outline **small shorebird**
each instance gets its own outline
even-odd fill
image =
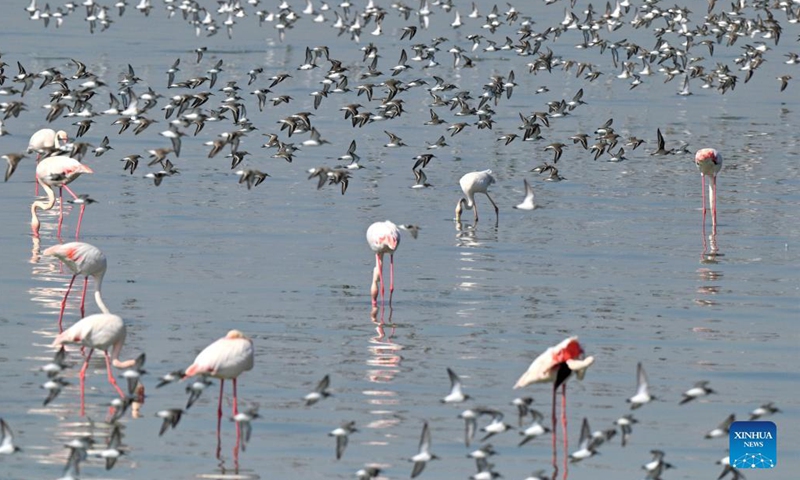
[[[410,478],[414,478],[421,474],[429,460],[438,459],[438,457],[430,452],[431,441],[431,437],[427,420],[423,425],[423,429],[421,435],[419,447],[419,453],[410,458],[414,464]]]
[[[449,376],[451,387],[449,394],[440,401],[443,403],[460,403],[470,398],[470,396],[463,393],[461,379],[451,368],[447,368],[447,372]]]
[[[637,390],[635,395],[627,399],[627,402],[631,404],[631,409],[636,409],[654,399],[650,394],[648,388],[648,383],[647,376],[640,361],[637,365]]]

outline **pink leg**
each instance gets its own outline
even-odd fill
[[[125,398],[125,395],[121,389],[118,385],[112,373],[110,356],[109,356],[108,352],[105,352],[105,357],[107,369],[108,380],[122,398]]]
[[[382,274],[382,259],[380,255],[376,254],[377,261],[379,273],[380,291],[381,299],[381,303],[383,307],[385,299],[385,295],[384,282]]]
[[[221,453],[221,431],[222,411],[222,407],[224,384],[224,379],[220,379],[220,390],[218,407],[217,438],[217,452],[216,450],[217,459],[220,459]]]
[[[76,230],[76,237],[75,235],[76,241],[80,238],[79,237],[82,220],[84,214],[85,208],[85,204],[81,204],[78,222],[78,224]]]
[[[701,181],[702,201],[703,225],[705,225],[706,217],[706,209],[705,188],[705,175],[701,175]]]
[[[567,472],[568,466],[567,462],[568,454],[568,441],[567,428],[566,405],[566,382],[562,384],[562,409],[561,413],[562,419],[562,430],[564,437],[563,442],[564,454],[564,458],[563,462],[564,466],[563,479],[566,480],[567,478]]]
[[[88,276],[84,278],[84,280],[83,289],[81,299],[80,308],[81,314],[81,318],[85,318],[85,300],[87,292],[88,284]]]
[[[63,220],[63,189],[59,187],[59,214],[58,225],[57,236],[60,240],[61,236],[61,231]]]
[[[394,288],[393,281],[393,272],[394,268],[393,265],[393,254],[390,254],[390,294],[389,305],[391,306]]]
[[[554,477],[556,476],[558,471],[557,454],[557,433],[556,410],[556,390],[555,385],[553,389],[552,408],[552,447],[553,455],[552,459],[554,470],[555,470]]]
[[[83,365],[81,369],[79,374],[80,388],[80,416],[85,416],[85,404],[84,400],[85,386],[85,378],[86,372],[88,368],[89,361],[93,352],[93,349],[91,349],[86,357]]]
[[[237,379],[235,377],[233,380],[233,416],[235,417],[238,413],[237,383]],[[240,444],[241,436],[240,423],[235,421],[236,431],[236,447],[234,451],[237,452]]]
[[[59,333],[63,332],[63,328],[62,323],[66,305],[67,299],[73,285],[76,275],[73,275],[61,304],[60,314],[58,324],[59,329]]]
[[[713,197],[711,202],[712,218],[712,233],[716,235],[717,218],[717,214],[716,203],[717,199],[716,188],[716,174],[711,179],[711,186],[713,193]]]

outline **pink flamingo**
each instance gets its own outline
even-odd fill
[[[80,306],[81,318],[85,317],[85,299],[87,291],[89,275],[93,277],[95,282],[95,300],[101,311],[107,312],[108,310],[103,302],[101,295],[102,282],[107,269],[107,260],[102,251],[96,247],[87,243],[79,242],[71,242],[50,247],[43,252],[44,255],[56,257],[64,263],[73,274],[61,304],[59,319],[59,332],[62,332],[62,321],[68,296],[77,276],[84,276],[84,282]]]
[[[60,206],[58,228],[58,237],[60,238],[63,219],[63,197],[61,187],[65,188],[75,199],[79,198],[67,185],[84,173],[93,173],[92,169],[75,159],[65,156],[46,157],[37,165],[36,174],[38,183],[42,185],[47,195],[47,201],[34,201],[31,207],[32,218],[31,225],[34,237],[38,237],[40,224],[36,210],[51,210],[55,204],[55,195],[52,187],[59,187]],[[81,206],[76,235],[78,237],[85,206],[85,202]]]
[[[80,415],[83,416],[85,412],[84,393],[86,371],[92,354],[95,349],[102,350],[105,356],[108,380],[122,398],[126,397],[118,385],[111,371],[111,366],[121,369],[126,369],[135,365],[136,359],[120,361],[119,356],[126,337],[126,327],[121,317],[110,313],[102,302],[98,302],[104,313],[87,316],[57,336],[51,346],[57,348],[69,343],[78,344],[89,349],[79,375],[81,404],[80,409]]]
[[[456,222],[460,222],[463,207],[469,210],[474,208],[474,221],[478,222],[478,211],[474,196],[477,192],[485,194],[495,209],[496,215],[496,222],[499,222],[499,211],[498,207],[488,193],[488,189],[495,181],[491,170],[486,170],[482,171],[477,171],[468,173],[461,177],[459,182],[462,190],[466,198],[462,197],[455,208]]]
[[[389,253],[390,257],[390,295],[389,304],[391,305],[394,287],[393,284],[393,255],[400,243],[400,234],[396,225],[390,221],[374,222],[368,229],[366,233],[366,238],[369,245],[376,257],[376,265],[373,272],[373,278],[371,288],[372,307],[377,306],[378,286],[380,282],[380,292],[383,304],[385,292],[384,288],[383,271],[383,258],[384,254]]]
[[[46,128],[37,131],[31,136],[27,150],[28,153],[36,152],[37,156],[36,161],[39,162],[44,154],[46,156],[60,149],[60,142],[64,144],[68,143],[68,135],[65,131],[61,130],[57,132],[52,129]],[[38,196],[39,185],[35,178],[35,194]]]
[[[559,386],[562,386],[562,410],[561,415],[565,455],[567,448],[566,389],[566,379],[574,372],[582,381],[586,370],[594,361],[594,356],[583,358],[584,351],[578,341],[578,337],[574,336],[566,339],[557,345],[549,348],[535,359],[524,374],[518,379],[513,389],[521,388],[533,383],[554,382],[552,404],[553,460],[554,468],[557,469],[556,452],[556,392]],[[565,474],[566,472],[566,456],[565,458]]]
[[[226,336],[217,340],[208,346],[199,353],[192,364],[185,370],[184,379],[195,375],[202,374],[220,379],[220,393],[219,397],[217,430],[218,446],[217,452],[219,457],[219,443],[222,415],[222,404],[224,384],[225,379],[233,379],[233,416],[238,415],[237,379],[240,374],[253,368],[254,362],[254,350],[252,340],[237,330],[230,330]],[[236,422],[237,436],[237,443],[240,435],[239,422]]]
[[[710,181],[708,189],[709,195],[709,203],[712,213],[712,229],[716,231],[717,220],[716,197],[716,176],[722,167],[722,156],[716,149],[710,148],[704,148],[697,151],[695,157],[695,163],[701,174],[702,183],[703,205],[703,224],[705,225],[706,212],[705,187],[706,176],[710,176]]]

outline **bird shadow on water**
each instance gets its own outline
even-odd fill
[[[457,246],[475,247],[481,246],[485,241],[490,241],[497,242],[499,230],[499,222],[495,223],[485,230],[489,234],[479,237],[478,223],[477,221],[472,224],[464,224],[460,221],[456,221],[455,224]]]

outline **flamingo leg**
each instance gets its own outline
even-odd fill
[[[85,318],[85,300],[87,292],[88,284],[88,277],[87,275],[84,279],[83,289],[81,299],[80,308],[81,314],[81,318]]]
[[[712,213],[712,232],[716,235],[717,217],[717,213],[716,202],[717,198],[716,191],[716,175],[711,177],[710,192],[709,191],[710,202],[710,206]]]
[[[233,380],[233,418],[238,414],[238,408],[237,385],[237,380],[235,377]],[[234,422],[236,427],[236,446],[234,452],[238,452],[239,447],[241,439],[241,430],[239,422]]]
[[[385,293],[384,282],[382,272],[383,267],[381,254],[376,254],[377,266],[379,278],[380,288],[381,304],[383,305],[385,301]]]
[[[390,289],[389,287],[390,292],[389,305],[391,306],[393,295],[394,288],[393,279],[394,274],[393,257],[393,253],[390,253]]]
[[[84,214],[85,208],[85,203],[81,205],[79,216],[78,223],[76,230],[76,240],[78,239],[80,231],[82,219]],[[78,197],[66,184],[62,186],[65,189],[72,195],[73,199],[78,199]]]
[[[60,313],[59,318],[58,325],[59,329],[59,333],[63,332],[63,328],[62,323],[66,305],[67,299],[72,287],[76,277],[76,275],[73,275],[63,299],[61,303]]]
[[[489,200],[493,206],[496,213],[496,221],[499,222],[499,209],[497,205],[489,195],[487,192],[486,195]]]
[[[701,175],[701,182],[702,200],[703,204],[702,202],[703,225],[705,225],[706,217],[706,209],[705,188],[705,175]]]
[[[86,204],[82,204],[80,208],[78,223],[76,230],[76,234],[75,237],[78,241],[80,232],[82,220],[84,213]]]
[[[217,414],[218,412],[217,431],[217,448],[216,455],[219,460],[221,453],[221,431],[222,411],[222,407],[224,384],[224,379],[220,379],[220,390],[218,407]]]
[[[557,387],[554,386],[553,390],[552,407],[552,447],[553,455],[552,459],[554,470],[555,470],[554,477],[556,476],[558,471],[557,454],[557,435],[556,408],[556,395]]]
[[[85,387],[85,380],[86,372],[88,368],[89,361],[93,352],[93,349],[91,349],[85,359],[82,367],[79,373],[80,391],[80,416],[85,416],[85,403],[84,399]]]
[[[372,306],[377,308],[378,287],[378,283],[380,275],[381,266],[380,257],[376,252],[376,264],[373,270],[373,276],[371,288],[371,292]]]
[[[472,200],[472,203],[474,211],[474,219],[475,223],[477,223],[479,218],[477,204],[474,200],[474,197]]]
[[[63,189],[59,187],[59,216],[58,223],[57,236],[60,240],[61,236],[61,231],[63,220]]]
[[[120,397],[125,398],[125,395],[121,389],[118,385],[112,373],[112,369],[110,356],[107,351],[104,354],[106,362],[108,381],[113,386],[120,396]],[[88,362],[88,356],[87,359]]]
[[[566,382],[562,384],[562,408],[561,413],[563,440],[564,458],[563,462],[564,466],[563,478],[566,480],[567,478],[567,473],[568,465],[567,461],[568,455],[568,441],[567,428],[566,405]]]

